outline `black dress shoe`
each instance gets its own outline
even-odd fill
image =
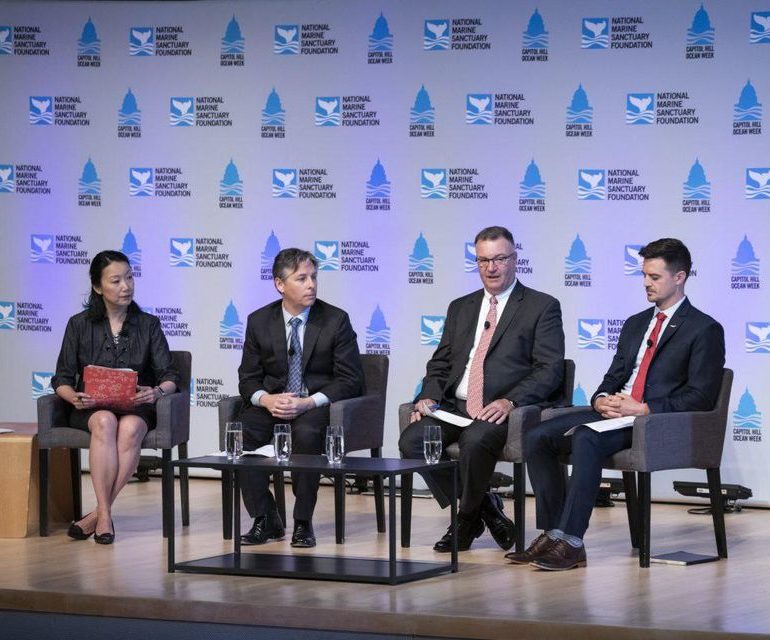
[[[274,511],[268,514],[260,516],[255,519],[252,527],[249,532],[241,536],[241,544],[246,546],[263,544],[271,540],[279,540],[284,538],[285,534],[283,523],[277,511]]]
[[[94,533],[94,539],[97,544],[104,545],[109,545],[113,544],[115,539],[114,524],[111,519],[111,525],[112,531],[100,534]]]
[[[297,548],[309,548],[317,546],[311,521],[296,520],[295,523],[291,541],[291,546]]]
[[[484,497],[481,507],[481,517],[484,523],[487,527],[496,543],[504,550],[508,550],[513,546],[515,535],[515,526],[511,519],[506,516],[503,509],[503,501],[500,495],[496,493],[487,492]]]
[[[458,551],[465,551],[469,549],[474,539],[479,537],[484,532],[484,524],[480,517],[470,520],[458,516],[457,523],[457,541]],[[436,542],[433,548],[435,552],[447,553],[452,551],[452,546],[453,534],[451,524],[446,533],[440,540]]]
[[[586,566],[587,562],[585,547],[583,546],[576,548],[563,540],[555,540],[552,546],[544,553],[530,563],[533,567],[544,570],[553,571],[559,571],[568,570],[573,568]]]
[[[511,561],[512,564],[528,564],[543,555],[550,548],[554,541],[543,532],[534,540],[530,544],[528,548],[524,551],[510,552],[505,554],[505,558]]]

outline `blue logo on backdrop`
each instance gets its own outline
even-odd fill
[[[142,252],[138,245],[136,238],[130,227],[124,237],[121,251],[128,257],[131,268],[135,277],[141,277],[142,265]]]
[[[29,120],[31,125],[53,125],[53,101],[51,96],[30,96],[29,101]]]
[[[760,168],[746,168],[745,197],[748,199],[770,199],[770,167],[764,167]]]
[[[0,55],[13,55],[13,31],[11,26],[7,25],[2,25],[0,28]]]
[[[583,18],[582,22],[581,37],[581,47],[585,49],[609,49],[609,20],[606,16],[601,18]]]
[[[314,254],[318,262],[318,271],[340,271],[340,266],[339,241],[315,241],[314,246]]]
[[[53,394],[55,392],[51,385],[51,381],[54,375],[54,372],[48,372],[32,371],[32,398],[36,400],[45,395]]]
[[[464,273],[474,273],[478,272],[478,264],[476,261],[477,258],[475,245],[473,242],[464,242]]]
[[[369,53],[380,52],[393,52],[393,36],[390,32],[388,23],[382,12],[376,20],[368,42],[369,49]]]
[[[154,196],[155,192],[154,177],[154,169],[146,167],[134,167],[129,169],[129,195],[133,197],[145,197]]]
[[[589,105],[588,97],[581,83],[574,93],[570,104],[567,109],[567,124],[592,124],[593,120],[593,108]]]
[[[30,258],[32,263],[55,264],[55,254],[53,244],[53,235],[39,234],[32,234],[30,237],[30,245],[31,249]]]
[[[434,168],[425,168],[421,170],[421,197],[424,199],[448,199],[448,194],[447,173],[446,169]]]
[[[752,243],[748,239],[746,234],[743,239],[739,244],[735,257],[732,261],[732,276],[759,276],[760,270],[759,258],[755,254]]]
[[[643,247],[643,245],[625,245],[624,250],[624,275],[631,276],[643,275],[642,270],[643,258],[639,253]]]
[[[734,121],[739,122],[753,122],[762,120],[762,105],[759,101],[755,89],[748,79],[746,85],[742,88],[739,99],[734,108]]]
[[[175,267],[193,267],[195,263],[195,242],[194,238],[170,238],[169,245],[169,258],[170,266]]]
[[[527,167],[524,178],[520,184],[520,199],[529,198],[545,198],[545,183],[542,179],[538,168],[533,159]]]
[[[245,47],[245,40],[242,35],[239,25],[234,15],[228,24],[224,35],[221,42],[221,54],[240,54],[244,53]]]
[[[427,346],[438,345],[442,337],[446,316],[421,315],[420,328],[420,341],[422,345]]]
[[[425,51],[435,51],[448,50],[450,45],[449,34],[449,19],[434,19],[432,20],[425,20],[424,25],[423,45]]]
[[[372,170],[370,178],[366,184],[366,194],[367,198],[377,197],[380,198],[389,198],[391,194],[391,183],[387,178],[385,170],[383,166],[378,157],[378,159]]]
[[[236,308],[231,299],[225,310],[222,321],[220,321],[220,338],[234,338],[239,339],[243,338],[244,332],[243,322],[241,322]]]
[[[299,55],[299,25],[293,24],[291,25],[275,25],[274,32],[274,45],[273,50],[274,54],[285,55]]]
[[[265,108],[262,112],[262,125],[285,125],[285,115],[286,113],[282,106],[279,96],[274,87],[266,100]]]
[[[466,101],[466,124],[484,125],[488,125],[492,124],[493,118],[493,105],[492,94],[467,94]]]
[[[605,321],[601,319],[578,319],[578,349],[606,349],[607,343]]]
[[[746,388],[740,399],[737,410],[733,414],[733,428],[756,429],[758,430],[762,428],[761,414],[758,410],[756,404],[752,395],[747,388]]]
[[[90,17],[84,25],[80,39],[78,41],[78,46],[77,55],[92,55],[99,56],[100,54],[101,42],[97,34],[96,29]]]
[[[154,27],[142,27],[138,26],[130,28],[129,39],[129,54],[132,56],[153,56],[155,53],[155,48]]]
[[[692,199],[703,200],[708,200],[711,196],[711,184],[706,178],[705,171],[697,158],[689,172],[687,181],[683,184],[683,199],[688,200]]]
[[[545,28],[542,17],[536,8],[529,20],[527,30],[523,32],[522,47],[526,49],[547,49],[549,42],[549,35]]]
[[[193,97],[171,97],[170,102],[169,121],[171,126],[176,126],[185,127],[194,126],[195,122],[195,111]]]
[[[414,104],[410,112],[410,122],[413,124],[435,124],[435,109],[432,105],[428,93],[423,84],[416,96]]]
[[[602,169],[579,169],[578,174],[578,199],[585,200],[607,200],[606,170]]]
[[[134,125],[141,125],[141,112],[138,107],[136,99],[130,88],[124,97],[124,99],[118,113],[118,122],[119,126]]]
[[[770,43],[770,11],[762,11],[760,12],[754,12],[751,14],[750,37],[750,42],[753,44],[765,44]]]
[[[591,259],[588,255],[584,243],[578,234],[571,245],[569,254],[565,259],[565,274],[591,274]]]
[[[654,123],[655,117],[655,95],[652,93],[627,93],[626,112],[626,124],[635,125],[649,125]]]
[[[16,307],[15,302],[7,301],[0,301],[0,330],[16,330]]]
[[[390,344],[391,334],[391,329],[387,324],[383,313],[378,304],[372,314],[366,335],[366,342],[381,346]]]
[[[315,126],[341,126],[340,96],[332,96],[330,97],[317,97],[315,108]]]
[[[272,269],[275,258],[281,249],[279,241],[273,230],[272,230],[266,241],[264,249],[261,254],[260,271],[260,280],[273,280]]]
[[[79,181],[78,191],[79,195],[100,195],[101,191],[101,181],[98,176],[95,166],[90,158],[85,163],[81,177]]]
[[[272,196],[275,198],[298,198],[298,192],[297,171],[294,169],[281,168],[273,170],[272,187]]]
[[[770,322],[747,322],[745,334],[745,351],[748,353],[770,353]]]
[[[0,164],[0,193],[14,193],[16,188],[15,181],[15,169],[13,165]]]
[[[424,272],[432,271],[434,267],[434,257],[431,253],[427,242],[424,236],[421,232],[415,242],[412,254],[409,255],[409,271]]]
[[[243,183],[239,175],[237,168],[232,159],[231,160],[226,167],[223,178],[220,182],[220,196],[241,196],[243,193]]]
[[[701,7],[696,11],[690,28],[687,32],[687,46],[702,45],[713,45],[715,41],[715,30],[711,24],[709,16],[701,3]]]
[[[573,392],[572,402],[573,406],[587,406],[589,405],[587,397],[585,392],[582,388],[579,382],[577,386]]]

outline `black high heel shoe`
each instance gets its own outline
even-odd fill
[[[106,545],[110,545],[114,543],[115,537],[114,527],[114,523],[111,519],[111,526],[114,531],[100,534],[94,534],[94,539],[97,544]]]
[[[67,533],[69,537],[75,540],[85,540],[95,534],[95,530],[89,533],[85,533],[81,527],[77,523],[73,521],[69,526]]]

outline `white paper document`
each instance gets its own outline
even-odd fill
[[[273,444],[268,444],[261,447],[256,450],[250,451],[243,451],[242,456],[252,456],[273,457],[275,456],[275,452]],[[224,451],[217,451],[207,455],[225,457],[227,453]]]
[[[472,423],[472,419],[461,416],[439,409],[433,411],[429,411],[427,415],[443,422],[461,427],[466,427]]]
[[[585,426],[599,433],[607,432],[632,426],[635,420],[636,416],[627,416],[617,418],[609,419],[586,423],[574,427],[568,430],[564,435],[567,436],[573,435],[577,428],[581,426]]]
[[[0,434],[8,433],[12,433],[14,432],[13,429],[4,428],[0,428]]]

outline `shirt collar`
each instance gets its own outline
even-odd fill
[[[288,325],[289,321],[294,317],[299,317],[302,321],[302,325],[307,325],[308,318],[310,310],[310,307],[307,308],[302,312],[296,316],[291,315],[282,305],[282,313],[285,325]]]
[[[656,306],[654,310],[654,315],[657,315],[659,313],[664,313],[669,320],[675,313],[686,299],[686,296],[683,296],[679,301],[670,307],[665,310],[661,310]]]
[[[514,278],[513,283],[505,290],[499,294],[496,294],[496,298],[498,303],[502,302],[508,298],[517,284],[517,278]],[[484,289],[484,300],[488,303],[493,294]]]

